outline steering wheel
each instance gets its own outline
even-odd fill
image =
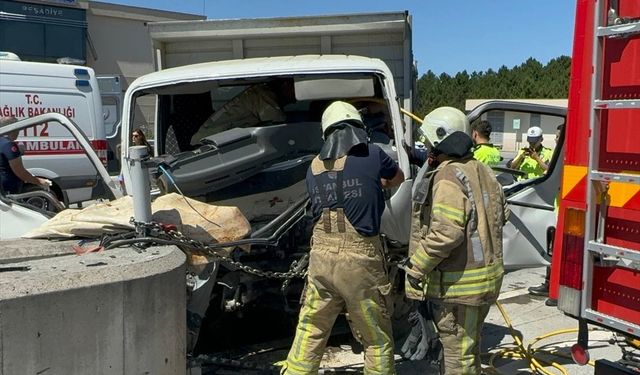
[[[24,192],[17,194],[8,195],[8,197],[32,207],[39,211],[43,211],[52,214],[57,213],[65,209],[65,207],[52,192],[45,190],[40,187],[34,185],[32,186],[25,187]]]
[[[496,177],[499,183],[503,186],[507,186],[512,184],[516,182],[518,177],[526,177],[526,173],[522,171],[505,167],[495,166],[490,167],[497,173]]]

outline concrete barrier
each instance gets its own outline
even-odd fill
[[[186,374],[186,316],[185,255],[175,247],[153,247],[139,253],[130,247],[82,255],[69,255],[70,245],[43,241],[23,241],[22,251],[17,256],[8,243],[5,247],[1,241],[0,280],[0,373],[4,375],[25,374],[59,375],[78,374]],[[27,267],[22,270],[7,267]]]

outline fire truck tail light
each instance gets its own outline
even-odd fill
[[[92,140],[91,143],[92,147],[101,161],[104,167],[107,167],[107,141],[105,140]]]
[[[567,313],[575,316],[579,316],[581,299],[582,283],[585,223],[585,211],[574,209],[566,209],[563,229],[563,234],[561,268],[559,284],[560,286],[559,291],[558,308]]]
[[[583,253],[584,249],[584,237],[579,237],[566,234],[563,237],[563,246],[561,267],[560,284],[571,288],[581,290],[582,286]]]
[[[562,251],[560,284],[571,288],[581,290],[582,288],[582,276],[584,243],[585,219],[585,211],[569,208],[565,213],[565,217],[563,229],[563,246]]]
[[[581,210],[573,209],[569,208],[565,213],[564,228],[564,234],[580,237],[584,237],[585,231],[585,212]]]

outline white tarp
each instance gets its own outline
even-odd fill
[[[159,223],[176,225],[178,230],[187,237],[204,243],[232,241],[247,237],[251,230],[249,222],[237,207],[217,206],[201,202],[173,193],[157,198],[152,204],[152,220]],[[38,228],[29,232],[23,238],[56,238],[85,237],[97,237],[103,234],[112,234],[131,231],[135,228],[130,223],[130,218],[134,216],[133,201],[129,195],[113,201],[96,204],[80,210],[76,209],[68,209],[61,212]],[[187,199],[193,208],[186,203]]]

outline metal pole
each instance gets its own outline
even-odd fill
[[[134,209],[134,218],[137,222],[146,223],[151,222],[152,215],[151,210],[150,185],[148,169],[144,162],[149,158],[148,151],[146,146],[132,146],[129,149],[131,167],[132,193]]]

